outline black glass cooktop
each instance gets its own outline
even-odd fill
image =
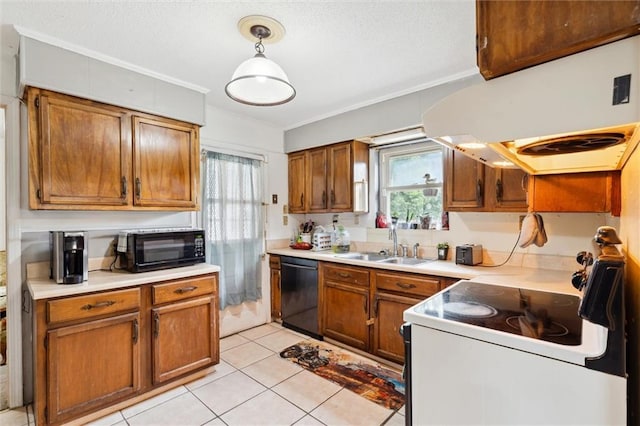
[[[427,300],[422,306],[426,315],[514,334],[564,345],[580,345],[582,332],[582,320],[578,315],[580,300],[577,296],[479,283],[468,281],[461,281],[446,291]]]

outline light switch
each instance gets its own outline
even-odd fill
[[[288,214],[288,205],[284,204],[286,205],[283,205],[283,214],[286,214],[284,215]]]
[[[277,204],[278,202],[278,195],[276,194],[272,194],[272,204]]]

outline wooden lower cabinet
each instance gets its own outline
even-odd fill
[[[398,363],[404,363],[404,343],[399,330],[403,322],[403,312],[407,309],[459,280],[451,278],[362,267],[351,266],[321,261],[319,271],[321,332],[323,336],[339,341],[350,346]]]
[[[271,308],[271,316],[272,320],[281,320],[281,275],[280,256],[274,255],[270,255],[269,261],[270,271]]]
[[[365,268],[354,267],[325,263],[321,263],[320,271],[321,293],[321,329],[322,335],[340,341],[353,347],[363,350],[368,350],[370,346],[370,324],[369,281],[369,271]]]
[[[324,309],[323,313],[324,321],[323,335],[338,340],[358,349],[367,350],[369,346],[369,327],[367,323],[369,316],[369,289],[332,282],[326,282],[324,288]]]
[[[155,388],[215,364],[219,363],[218,273],[208,273],[194,277],[147,284],[129,288],[51,299],[40,299],[33,302],[34,406],[36,425],[63,424],[116,404],[120,404],[151,391]]]
[[[136,393],[140,388],[140,378],[139,311],[127,314],[96,320],[52,330],[47,333],[47,404],[48,422],[53,423],[61,422]]]
[[[375,320],[373,330],[373,339],[371,353],[386,359],[400,363],[404,363],[404,346],[403,339],[400,333],[400,326],[404,323],[403,312],[407,309],[457,281],[457,279],[436,276],[390,271],[377,270],[372,275],[372,281],[371,285],[374,290],[373,312]]]
[[[384,292],[376,293],[374,304],[375,320],[373,331],[374,332],[372,354],[403,364],[404,360],[404,344],[403,339],[400,333],[400,326],[404,323],[403,318],[403,312],[424,299],[406,297]]]
[[[203,367],[219,362],[217,330],[215,326],[215,316],[218,312],[216,298],[212,296],[208,296],[175,303],[152,309],[153,327],[153,384],[159,384]]]

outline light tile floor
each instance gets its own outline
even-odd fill
[[[394,412],[301,368],[297,364],[280,358],[279,351],[308,337],[284,328],[273,322],[222,339],[220,343],[221,361],[212,374],[95,421],[92,425],[298,425],[382,425],[399,426],[404,425],[404,408]],[[19,426],[34,424],[31,406],[0,413],[0,425]]]

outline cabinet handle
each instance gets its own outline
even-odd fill
[[[338,272],[337,275],[342,278],[349,278],[352,276],[348,273],[342,272]]]
[[[331,191],[331,201],[332,205],[335,204],[335,193],[333,189]]]
[[[478,204],[481,204],[482,202],[482,183],[480,179],[478,179],[476,187],[476,199]]]
[[[139,330],[139,326],[138,321],[136,318],[133,323],[133,329],[132,333],[133,333],[132,339],[134,344],[135,344],[138,342]]]
[[[322,203],[323,207],[327,208],[326,207],[327,203],[326,191],[323,190],[322,197]]]
[[[378,315],[378,307],[379,299],[377,293],[374,300],[374,317],[377,317]]]
[[[368,303],[369,301],[367,296],[364,301],[364,310],[365,314],[368,314],[369,310]]]
[[[183,287],[175,290],[173,291],[178,294],[182,294],[190,292],[195,290],[199,287],[195,286],[191,286],[187,287]]]
[[[300,200],[300,207],[303,208],[304,206],[304,193],[301,193]]]
[[[499,178],[496,182],[496,199],[498,202],[502,202],[503,192],[503,185],[501,180]]]
[[[135,194],[137,199],[140,199],[141,195],[141,181],[139,177],[138,176],[135,180]]]
[[[414,284],[408,283],[396,282],[396,286],[397,286],[403,289],[409,289],[416,288],[416,285]]]
[[[122,176],[121,181],[121,198],[125,199],[127,196],[128,191],[127,178],[124,176]]]
[[[84,310],[90,310],[96,308],[108,307],[113,305],[117,302],[113,301],[103,301],[93,304],[87,304],[82,306],[81,309]]]
[[[159,314],[156,312],[154,312],[154,317],[153,319],[154,323],[154,327],[153,334],[154,338],[158,338],[159,334],[160,321],[159,320]]]
[[[521,188],[524,192],[528,192],[528,188],[529,174],[524,174],[521,180]]]

